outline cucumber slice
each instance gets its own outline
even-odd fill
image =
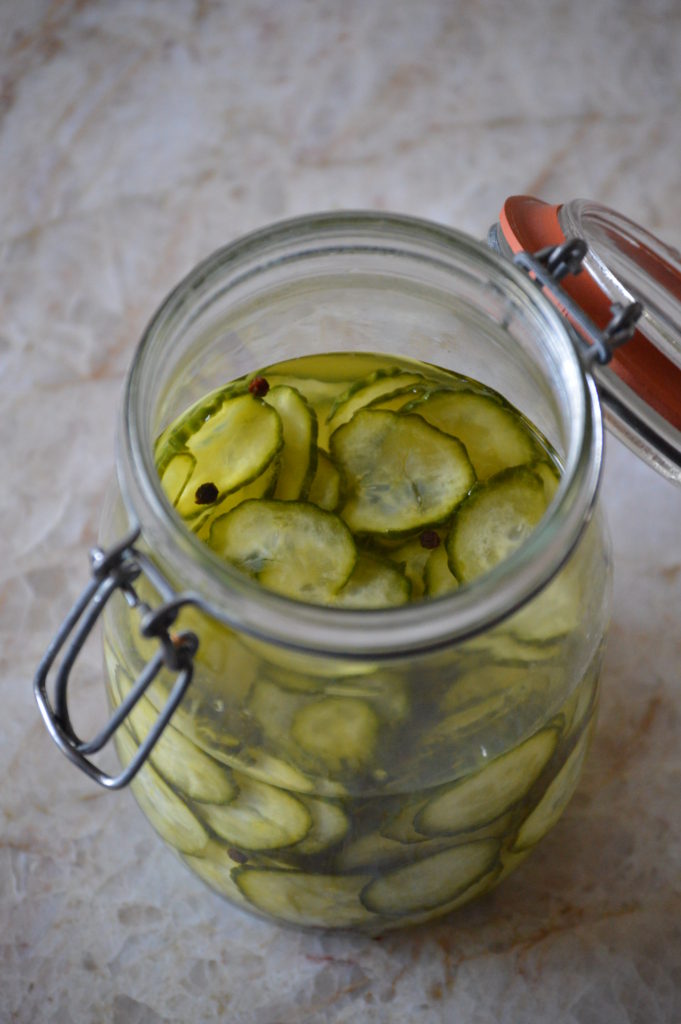
[[[504,628],[521,641],[538,645],[554,641],[571,633],[578,628],[582,619],[584,604],[582,598],[582,581],[580,577],[580,566],[573,564],[566,565],[554,579],[527,604],[504,623]]]
[[[461,896],[483,877],[489,874],[497,864],[499,852],[499,842],[494,839],[484,839],[449,848],[417,862],[397,869],[371,881],[362,893],[362,902],[367,908],[375,913],[387,916],[399,916],[413,912],[436,908]]]
[[[263,746],[284,758],[287,762],[301,767],[305,767],[301,753],[292,736],[292,723],[307,696],[303,690],[283,689],[269,679],[263,677],[257,681],[249,698],[248,709],[261,731]]]
[[[240,378],[203,396],[187,409],[180,417],[169,424],[158,437],[154,445],[154,455],[158,473],[162,477],[169,461],[179,453],[187,452],[187,442],[193,434],[200,430],[210,417],[214,416],[230,398],[247,393],[247,382],[245,378]]]
[[[196,462],[194,456],[187,452],[182,452],[172,457],[168,462],[161,478],[161,483],[165,493],[172,505],[176,506],[195,470]]]
[[[238,755],[231,758],[224,757],[225,762],[240,770],[246,769],[251,778],[282,789],[304,794],[316,792],[333,797],[344,796],[344,790],[336,784],[322,780],[314,780],[295,766],[258,748],[243,748]]]
[[[534,473],[540,477],[544,485],[547,506],[552,501],[560,482],[560,474],[555,465],[544,459],[540,459],[533,462],[528,466]]]
[[[418,416],[361,409],[351,421],[334,432],[330,440],[331,454],[343,473],[348,487],[349,498],[342,511],[343,517],[354,533],[404,534],[447,519],[469,491],[475,480],[473,469],[461,443],[430,426]]]
[[[339,805],[326,800],[307,798],[304,802],[311,817],[312,823],[310,830],[303,840],[297,844],[293,852],[308,855],[317,854],[334,846],[343,840],[349,829],[349,821],[347,816]]]
[[[424,568],[424,578],[425,594],[432,598],[443,596],[457,589],[459,585],[458,581],[450,569],[445,545],[442,544],[430,552]]]
[[[353,538],[347,526],[338,516],[307,503],[270,500],[251,500],[243,503],[215,522],[211,531],[212,547],[238,568],[254,576],[266,587],[302,601],[328,603],[347,581],[354,567],[357,555]]]
[[[537,475],[523,466],[502,471],[474,489],[458,510],[447,538],[446,545],[450,568],[461,582],[468,582],[491,569],[514,551],[530,536],[545,512],[546,502],[543,483]]]
[[[274,497],[281,500],[296,501],[305,498],[316,470],[316,457],[317,419],[307,402],[295,388],[283,385],[269,389],[264,401],[275,409],[281,420],[283,432],[283,445],[280,455],[280,467]]]
[[[202,677],[209,676],[210,699],[217,698],[234,707],[241,706],[260,670],[259,661],[252,651],[226,626],[194,607],[182,608],[181,617],[178,621],[182,629],[193,631],[200,639],[195,661],[200,668]],[[182,732],[191,734],[191,722],[183,722]],[[196,687],[195,682],[188,693],[189,698]],[[183,701],[176,714],[182,712],[185,702]],[[219,714],[214,716],[219,723]]]
[[[459,675],[443,694],[439,707],[443,714],[461,713],[465,721],[468,717],[468,710],[480,706],[487,707],[490,701],[495,701],[501,696],[510,695],[513,702],[518,702],[523,690],[540,689],[539,678],[529,673],[526,664],[488,664],[483,662],[473,665]]]
[[[247,393],[227,398],[217,411],[207,417],[205,421],[186,441],[188,453],[196,459],[195,469],[185,486],[176,504],[177,511],[185,519],[194,518],[206,511],[206,507],[196,501],[198,488],[211,484],[215,489],[214,505],[227,495],[258,477],[279,452],[283,442],[282,422],[276,411],[264,402]]]
[[[269,870],[245,866],[236,870],[233,874],[234,881],[248,901],[259,910],[280,920],[297,925],[316,927],[350,927],[362,925],[373,920],[373,916],[360,901],[360,894],[369,880],[368,876],[341,876],[277,870]]]
[[[416,537],[394,549],[389,551],[389,558],[402,567],[403,571],[411,586],[411,593],[412,599],[421,598],[425,592],[425,568],[431,554],[432,549],[423,546],[420,539]]]
[[[311,483],[308,495],[309,502],[327,511],[335,511],[340,503],[341,497],[341,475],[328,454],[323,449],[317,448],[317,456],[316,471]]]
[[[438,852],[452,844],[452,837],[429,839],[421,838],[420,842],[405,843],[378,832],[372,832],[357,837],[342,848],[336,859],[336,864],[340,871],[349,872],[363,870],[371,870],[375,872],[397,862],[401,864],[410,863]]]
[[[541,661],[551,661],[562,654],[560,643],[545,642],[540,644],[527,642],[499,629],[492,632],[486,633],[465,642],[465,652],[480,652],[485,659],[490,659],[498,664],[519,664],[534,665]]]
[[[426,386],[413,385],[398,391],[390,397],[382,397],[371,402],[368,407],[373,410],[388,411],[397,411],[404,410],[413,403],[427,394]]]
[[[348,581],[336,595],[332,603],[338,606],[350,608],[381,608],[398,606],[409,602],[411,591],[409,580],[400,569],[386,561],[362,552]]]
[[[411,388],[423,382],[422,374],[406,374],[398,368],[380,369],[365,378],[356,382],[335,402],[327,419],[329,434],[350,421],[358,410],[379,401],[388,399],[396,395],[404,395]]]
[[[431,836],[457,833],[474,828],[494,819],[520,802],[538,779],[554,752],[558,738],[557,729],[547,728],[535,734],[514,749],[496,758],[477,772],[454,784],[429,801],[415,819],[415,828],[424,835]]]
[[[209,836],[202,823],[147,761],[131,783],[131,789],[142,811],[158,834],[167,842],[182,853],[199,855],[208,845]],[[138,749],[138,745],[124,725],[113,734],[119,756],[123,765],[129,764]]]
[[[552,781],[538,804],[527,817],[520,828],[513,847],[514,852],[531,848],[556,824],[569,802],[577,786],[589,747],[595,722],[592,719],[556,777]]]
[[[233,880],[232,873],[240,866],[221,842],[212,839],[205,848],[201,856],[183,855],[183,860],[193,872],[215,891],[241,907],[250,910],[250,905],[239,888]]]
[[[195,800],[219,804],[229,802],[237,793],[229,770],[212,759],[169,723],[155,745],[150,756],[151,762],[161,775],[174,787]],[[130,712],[128,719],[140,743],[158,719],[158,710],[143,696]]]
[[[437,843],[450,847],[455,840],[466,841],[482,838],[503,838],[511,824],[511,813],[502,814],[490,821],[485,821],[474,827],[462,829],[460,833],[452,831],[432,836],[427,836],[415,826],[419,816],[432,798],[419,794],[406,801],[395,814],[383,821],[379,833],[387,839],[400,844],[403,850],[414,849],[411,859],[419,858],[419,851],[428,849],[429,845]],[[432,756],[428,763],[432,764]]]
[[[393,725],[404,720],[409,711],[409,699],[405,677],[399,678],[391,671],[375,671],[362,675],[328,682],[323,691],[329,697],[351,698],[367,701],[380,717],[382,723],[389,723]]]
[[[399,919],[399,927],[413,927],[431,920],[435,917],[440,918],[481,896],[490,890],[500,881],[504,869],[501,864],[496,864],[490,871],[483,875],[453,899],[422,912],[411,913]]]
[[[290,846],[303,840],[311,829],[312,821],[309,811],[301,801],[280,789],[235,772],[234,778],[239,790],[237,797],[229,804],[223,805],[202,804],[200,810],[205,821],[215,833],[234,846],[252,850],[264,850]]]
[[[190,524],[193,532],[210,546],[212,545],[210,536],[213,524],[219,516],[224,515],[233,508],[247,500],[272,497],[278,478],[280,466],[279,456],[276,456],[256,479],[229,494],[216,505],[211,507],[203,516]]]
[[[409,410],[419,414],[429,423],[448,434],[460,439],[465,446],[478,478],[482,481],[506,468],[526,463],[535,457],[537,450],[534,440],[519,414],[492,397],[468,390],[451,391],[441,390],[430,393],[427,397],[411,406]]]
[[[326,697],[307,704],[300,708],[293,721],[291,732],[293,738],[303,752],[324,763],[331,773],[360,772],[368,768],[374,758],[379,728],[379,720],[373,708],[366,701],[354,698]]]

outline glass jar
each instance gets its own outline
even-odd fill
[[[131,785],[141,807],[161,837],[215,890],[251,911],[301,926],[352,927],[374,933],[441,915],[499,883],[555,824],[575,789],[593,728],[601,660],[610,604],[610,562],[603,520],[596,503],[602,453],[602,424],[597,390],[564,319],[522,271],[465,235],[414,219],[367,214],[304,217],[263,230],[221,250],[197,267],[168,297],[145,332],[128,376],[119,428],[117,487],[103,515],[102,546],[135,559],[130,575],[110,575],[115,559],[97,554],[96,570],[112,583],[103,598],[105,664],[111,706],[119,711],[114,737],[123,764],[133,764],[145,736],[162,732],[157,718],[173,692],[183,698]],[[465,374],[499,391],[543,433],[557,453],[564,473],[546,514],[529,539],[492,571],[450,595],[397,608],[357,611],[303,604],[266,590],[225,563],[185,527],[165,497],[154,465],[154,441],[179,413],[215,387],[276,360],[329,351],[399,354]],[[66,707],[66,674],[62,672],[54,732],[72,733]],[[98,747],[81,743],[76,761]],[[160,625],[152,610],[162,602],[165,616]],[[117,543],[132,530],[140,532],[134,542]]]

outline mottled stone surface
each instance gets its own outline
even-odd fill
[[[529,191],[558,202],[582,194],[621,209],[681,246],[681,8],[677,0],[515,0],[286,1],[9,0],[0,5],[0,457],[3,484],[0,507],[0,1021],[63,1024],[228,1021],[232,1024],[343,1024],[350,1022],[510,1024],[678,1024],[681,1018],[681,494],[613,441],[608,446],[604,486],[616,562],[614,619],[603,682],[602,714],[586,773],[565,818],[531,859],[494,894],[442,923],[378,941],[354,936],[297,933],[250,918],[210,895],[154,836],[129,795],[100,792],[59,755],[40,724],[31,693],[32,671],[66,608],[82,586],[112,461],[115,417],[122,379],[143,325],[168,288],[210,249],[272,219],[316,209],[350,207],[388,208],[438,219],[483,237],[507,194]],[[97,651],[86,650],[80,679],[77,724],[91,729],[104,709]]]

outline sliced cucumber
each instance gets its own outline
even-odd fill
[[[402,567],[403,571],[411,586],[411,594],[413,600],[422,597],[425,591],[425,568],[431,554],[431,549],[425,548],[417,536],[396,548],[389,551],[389,558]]]
[[[525,664],[492,664],[483,662],[475,665],[464,671],[451,683],[443,694],[439,707],[441,712],[446,715],[454,713],[462,715],[462,724],[470,720],[469,709],[481,707],[483,709],[488,708],[490,701],[496,703],[499,698],[510,694],[514,703],[518,701],[519,694],[524,690],[533,687],[539,688],[539,681],[536,675],[530,672]]]
[[[547,506],[554,497],[560,482],[560,473],[554,464],[545,459],[539,459],[531,463],[528,467],[541,478],[544,487]]]
[[[390,411],[398,411],[403,410],[420,398],[421,398],[428,392],[424,386],[413,385],[402,390],[399,390],[389,397],[382,397],[371,402],[368,407],[373,410]]]
[[[312,823],[310,830],[303,840],[296,845],[294,852],[309,855],[317,854],[330,848],[341,842],[348,832],[350,823],[346,814],[338,804],[319,799],[307,798],[304,802],[311,817]]]
[[[275,409],[281,420],[283,431],[283,444],[280,455],[280,468],[274,494],[275,499],[297,501],[306,497],[316,470],[316,459],[317,419],[309,405],[300,393],[293,387],[282,385],[270,389],[265,397],[264,401]]]
[[[339,869],[347,872],[370,869],[377,870],[398,862],[402,864],[410,863],[432,854],[452,845],[452,837],[429,839],[421,838],[420,842],[405,843],[378,832],[371,832],[359,836],[343,846],[336,859],[336,863]]]
[[[582,583],[580,576],[580,566],[574,563],[568,563],[544,589],[510,618],[503,627],[523,642],[541,644],[554,641],[570,634],[579,626],[583,616]]]
[[[308,495],[309,502],[327,511],[335,511],[340,503],[341,499],[341,475],[328,454],[323,449],[317,448],[317,456],[316,471],[311,483]]]
[[[535,845],[556,824],[569,802],[577,786],[592,736],[594,721],[592,720],[573,749],[562,768],[550,784],[540,801],[527,817],[520,828],[513,847],[514,851],[527,849]]]
[[[459,438],[465,446],[479,480],[484,480],[506,468],[526,463],[536,455],[537,448],[531,434],[518,414],[492,397],[468,390],[449,391],[442,390],[433,392],[422,400],[412,405],[410,409],[423,417],[427,422],[448,434]]]
[[[430,552],[424,568],[424,583],[426,596],[434,598],[450,593],[458,588],[459,582],[450,570],[445,544],[441,544]]]
[[[159,476],[163,476],[168,463],[172,459],[179,453],[187,452],[187,442],[196,432],[200,430],[210,418],[217,414],[226,401],[233,397],[247,393],[247,380],[242,377],[202,397],[192,405],[177,419],[172,422],[161,432],[154,445],[154,455]]]
[[[458,509],[446,541],[446,545],[450,568],[460,581],[468,582],[488,571],[511,554],[530,536],[545,512],[546,502],[543,483],[536,474],[524,467],[516,467],[502,472],[475,488]]]
[[[552,728],[546,728],[535,734],[514,749],[496,758],[477,772],[452,785],[429,801],[415,819],[416,829],[424,835],[429,836],[458,833],[492,820],[521,801],[538,779],[555,750],[559,734]]]
[[[239,906],[250,910],[250,905],[232,878],[232,873],[240,866],[238,861],[233,858],[226,847],[219,841],[211,839],[205,848],[201,856],[184,855],[183,859],[190,869],[214,890]]]
[[[379,728],[379,720],[374,710],[366,701],[353,698],[325,697],[307,704],[300,708],[293,721],[291,735],[304,753],[322,762],[334,774],[362,772],[374,761]]]
[[[347,581],[354,567],[357,555],[353,537],[345,523],[338,516],[307,503],[270,500],[252,500],[243,503],[215,522],[211,531],[211,545],[224,557],[240,569],[254,576],[265,586],[282,594],[307,602],[328,603]]]
[[[234,778],[239,790],[237,797],[229,804],[221,805],[201,804],[201,815],[213,831],[234,846],[252,850],[264,850],[290,846],[303,840],[311,829],[312,821],[309,811],[299,799],[279,789],[235,772]]]
[[[396,395],[403,395],[411,388],[423,382],[423,375],[405,373],[398,368],[376,370],[367,377],[354,383],[348,390],[336,400],[327,419],[329,434],[350,421],[357,411],[373,403],[386,400]]]
[[[229,802],[237,793],[229,769],[215,761],[203,752],[172,725],[168,723],[153,748],[150,757],[151,762],[161,775],[174,787],[195,800],[219,804]],[[130,712],[128,719],[140,743],[158,719],[158,710],[143,696]]]
[[[147,761],[131,783],[133,793],[141,809],[153,827],[164,840],[181,852],[187,854],[199,854],[208,846],[209,834],[198,819]],[[115,732],[114,737],[119,756],[123,765],[129,764],[138,749],[138,745],[124,725]]]
[[[408,690],[405,678],[397,676],[389,671],[373,671],[360,676],[341,678],[328,682],[324,688],[325,696],[366,700],[380,717],[382,723],[394,724],[404,720],[409,712],[409,701]]]
[[[342,511],[343,517],[354,533],[405,534],[446,519],[467,494],[475,479],[473,470],[462,443],[430,426],[418,416],[361,409],[351,421],[334,432],[330,440],[331,454],[341,469],[347,484],[349,497]]]
[[[400,927],[412,927],[431,920],[435,917],[440,918],[481,896],[493,888],[500,880],[504,869],[501,864],[497,863],[487,872],[451,900],[421,912],[410,913],[399,920]]]
[[[180,452],[168,462],[161,478],[162,487],[169,501],[176,506],[195,470],[196,460],[189,452]]]
[[[306,692],[299,690],[285,689],[263,676],[256,683],[249,698],[248,710],[261,730],[263,747],[273,751],[288,762],[301,768],[306,767],[291,733],[293,720],[306,699]]]
[[[229,397],[186,441],[188,451],[196,460],[195,469],[176,503],[177,510],[184,519],[191,519],[204,512],[207,504],[217,504],[227,495],[258,477],[279,452],[283,442],[282,423],[276,411],[264,402],[247,393]],[[215,497],[212,502],[196,502],[200,487],[214,489]]]
[[[277,455],[257,478],[231,493],[209,509],[190,524],[193,532],[210,546],[212,545],[210,536],[213,524],[219,516],[224,515],[233,508],[247,500],[259,498],[268,498],[272,496],[278,479],[280,467],[280,459]]]
[[[341,607],[354,608],[381,608],[398,606],[408,602],[411,594],[410,582],[400,568],[367,553],[361,552],[349,580],[336,595],[332,603]]]
[[[484,633],[465,642],[465,650],[470,653],[479,652],[483,658],[488,658],[499,664],[514,664],[523,663],[529,666],[536,664],[541,661],[550,661],[561,655],[561,647],[559,643],[546,642],[539,644],[525,641],[499,628],[496,630]]]
[[[455,846],[393,871],[371,881],[362,893],[362,901],[367,908],[375,913],[387,916],[400,916],[416,911],[432,909],[448,903],[461,896],[480,879],[490,873],[498,862],[499,842],[493,839],[485,839]]]
[[[191,607],[182,608],[179,624],[183,630],[193,631],[200,639],[199,647],[194,659],[201,669],[202,678],[209,674],[211,696],[236,707],[242,704],[260,670],[259,660],[232,630],[198,609]],[[191,731],[191,723],[183,723],[183,732]],[[183,709],[183,702],[178,711]]]
[[[333,797],[344,795],[344,790],[336,784],[322,780],[314,780],[294,765],[261,749],[248,747],[239,751],[238,755],[231,758],[225,757],[225,761],[239,770],[247,770],[249,775],[256,780],[282,789],[304,794],[316,792]]]
[[[253,868],[246,866],[233,872],[234,881],[248,901],[259,910],[280,920],[297,925],[316,927],[350,927],[362,925],[372,920],[373,916],[360,901],[360,894],[369,881],[369,877],[360,875],[342,876]]]

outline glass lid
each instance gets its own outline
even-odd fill
[[[535,252],[570,238],[581,237],[589,246],[581,274],[561,280],[561,285],[601,329],[610,321],[613,303],[641,302],[644,310],[633,338],[616,350],[610,363],[594,368],[608,427],[666,477],[681,483],[681,254],[624,216],[594,202],[579,199],[555,206],[529,196],[509,197],[500,216],[500,230],[510,250]]]

